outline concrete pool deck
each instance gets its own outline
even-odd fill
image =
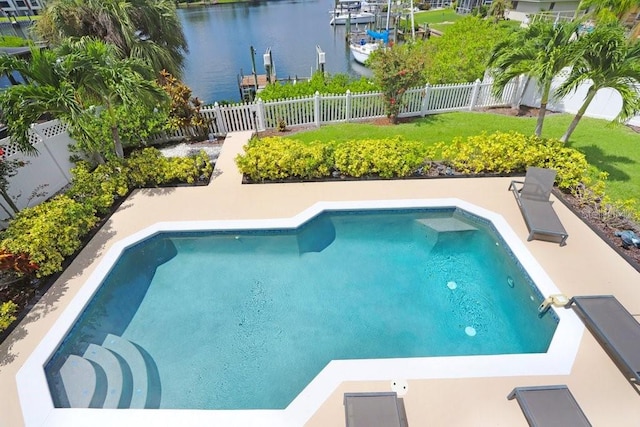
[[[512,194],[507,189],[510,178],[438,179],[383,181],[243,185],[233,160],[251,135],[247,132],[229,134],[216,166],[215,177],[208,187],[139,190],[133,193],[122,205],[0,348],[0,427],[24,425],[16,384],[17,372],[110,248],[117,242],[158,222],[171,221],[283,218],[292,217],[319,201],[373,200],[433,198],[458,198],[502,215],[561,291],[565,295],[614,294],[632,314],[640,314],[640,295],[635,288],[640,275],[559,201],[553,205],[570,236],[565,247],[542,241],[526,242],[527,230]],[[554,384],[567,384],[593,425],[635,426],[640,413],[640,397],[589,332],[585,331],[570,375],[482,378],[410,380],[404,401],[409,426],[430,425],[467,426],[490,425],[523,426],[527,424],[517,404],[505,398],[515,386]],[[342,383],[317,410],[307,423],[308,426],[344,426],[343,393],[359,391],[390,391],[389,381]]]

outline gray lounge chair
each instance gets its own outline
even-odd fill
[[[535,239],[557,241],[561,246],[565,246],[568,235],[552,206],[552,202],[549,199],[556,175],[556,170],[534,167],[528,167],[524,181],[512,180],[508,189],[513,192],[529,231],[528,241]]]
[[[345,393],[344,396],[346,427],[407,427],[406,417],[403,400],[398,398],[396,392],[371,392],[369,393]]]
[[[567,427],[592,426],[566,385],[553,385],[549,386],[517,387],[506,397],[510,400],[516,399],[522,410],[528,423],[532,427]]]
[[[640,324],[613,295],[603,295],[601,296],[576,296],[570,299],[566,306],[568,308],[572,306],[587,327],[607,352],[612,359],[627,377],[630,382],[636,386],[640,385]]]

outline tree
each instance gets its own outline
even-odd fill
[[[623,29],[618,23],[608,25],[598,25],[593,32],[581,36],[579,41],[580,57],[574,66],[568,78],[557,90],[558,96],[565,96],[587,82],[591,82],[583,103],[561,139],[564,143],[568,140],[583,116],[598,90],[605,88],[612,88],[620,94],[622,99],[622,108],[615,120],[623,121],[635,115],[640,109],[640,94],[637,88],[640,83],[640,42],[631,43],[627,40]]]
[[[376,50],[370,59],[370,68],[372,69],[374,82],[380,87],[383,93],[387,115],[393,125],[397,122],[398,115],[403,105],[403,95],[409,89],[418,85],[423,81],[422,72],[424,65],[424,60],[422,56],[416,53],[413,43],[402,44]]]
[[[492,74],[494,78],[494,89],[497,95],[501,95],[508,83],[513,79],[521,75],[525,75],[536,80],[539,86],[541,94],[540,108],[535,130],[536,136],[541,136],[548,102],[551,95],[551,85],[554,77],[564,68],[573,64],[577,58],[577,50],[574,42],[577,38],[577,33],[580,23],[576,21],[551,23],[543,20],[538,20],[527,28],[515,33],[509,38],[495,47],[489,58],[488,65],[492,70]]]
[[[153,81],[151,68],[136,59],[119,59],[114,46],[98,40],[82,38],[77,41],[69,41],[54,51],[32,49],[32,61],[17,60],[0,62],[0,67],[12,67],[20,72],[30,81],[26,84],[10,87],[0,94],[0,105],[3,121],[7,126],[12,139],[21,144],[28,144],[28,131],[30,126],[47,113],[59,118],[70,125],[75,134],[92,141],[96,139],[86,124],[86,116],[102,108],[106,111],[106,118],[110,125],[115,155],[123,158],[123,150],[118,131],[118,119],[115,107],[140,104],[150,107],[167,101],[166,93]]]
[[[175,9],[175,4],[170,0],[55,0],[49,4],[35,25],[35,31],[44,39],[55,45],[61,45],[67,37],[77,38],[85,36],[93,37],[115,45],[123,58],[137,58],[150,65],[157,74],[164,69],[177,76],[181,75],[184,59],[184,54],[188,48],[181,25]]]

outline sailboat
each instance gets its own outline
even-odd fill
[[[372,41],[368,41],[363,38],[356,42],[352,40],[349,47],[352,55],[355,61],[361,64],[364,64],[371,54],[382,46],[386,46],[389,42],[389,29],[391,6],[391,0],[388,0],[386,23],[386,29],[378,32],[367,29],[366,32]]]
[[[380,32],[376,32],[369,30],[366,31],[369,37],[374,40],[368,42],[364,39],[360,39],[359,43],[350,43],[350,51],[355,61],[361,64],[364,64],[371,54],[382,46],[388,45],[389,39],[389,30],[387,29]]]

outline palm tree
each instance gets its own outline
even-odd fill
[[[142,103],[151,108],[159,103],[167,101],[167,94],[152,80],[153,71],[146,64],[134,59],[120,59],[114,46],[95,39],[82,38],[77,41],[68,41],[62,46],[54,51],[32,49],[32,61],[15,60],[4,63],[0,62],[0,68],[17,70],[27,77],[30,83],[11,87],[0,94],[0,105],[5,123],[13,139],[21,144],[28,144],[28,128],[46,113],[52,114],[70,125],[75,132],[90,141],[94,139],[91,130],[86,127],[86,114],[92,114],[93,106],[106,109],[112,133],[115,154],[119,157],[123,157],[123,148],[119,137],[117,120],[115,112],[116,107]]]
[[[89,36],[114,44],[124,58],[139,58],[149,65],[158,73],[164,69],[177,76],[181,75],[184,59],[184,55],[188,48],[181,25],[176,12],[174,3],[170,0],[56,0],[49,4],[35,25],[35,31],[44,39],[55,45],[62,44],[66,38]]]
[[[553,23],[542,20],[538,20],[527,28],[516,32],[507,40],[498,44],[494,49],[487,64],[493,71],[495,93],[500,96],[507,84],[513,79],[521,75],[537,80],[541,94],[540,108],[535,131],[536,135],[541,136],[547,106],[551,93],[551,85],[554,77],[567,66],[572,65],[576,58],[574,43],[580,22],[563,22]]]
[[[630,43],[626,38],[623,28],[618,23],[610,25],[598,25],[593,32],[582,36],[579,42],[581,49],[581,57],[574,66],[568,78],[557,90],[558,96],[565,96],[587,82],[591,82],[584,101],[561,140],[567,142],[599,89],[606,88],[612,88],[620,94],[622,99],[622,108],[615,120],[623,121],[635,115],[640,109],[640,93],[637,87],[640,83],[640,42]]]
[[[68,41],[59,49],[59,53],[73,59],[69,75],[74,83],[80,98],[86,108],[92,105],[102,106],[106,111],[106,116],[109,121],[116,155],[120,158],[124,157],[124,151],[119,135],[116,107],[120,106],[124,107],[141,104],[151,108],[167,100],[166,92],[156,84],[153,78],[153,71],[147,65],[136,59],[118,59],[118,53],[114,46],[94,39],[82,38],[78,41]]]
[[[0,94],[0,108],[2,121],[7,127],[12,140],[24,152],[35,154],[36,150],[29,141],[28,131],[32,123],[36,123],[46,113],[63,117],[70,122],[74,122],[82,113],[82,107],[78,101],[74,87],[64,77],[61,73],[62,69],[61,61],[57,53],[53,51],[32,47],[30,60],[7,56],[0,56],[0,73],[18,71],[25,79],[27,84],[15,85],[8,88]]]

